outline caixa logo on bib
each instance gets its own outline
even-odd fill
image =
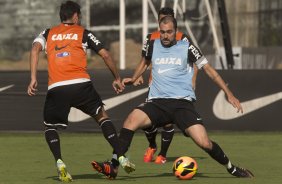
[[[62,57],[66,57],[70,55],[70,53],[68,52],[64,52],[56,54],[56,57],[61,58]]]

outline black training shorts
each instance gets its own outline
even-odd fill
[[[44,111],[44,124],[49,127],[57,127],[66,128],[68,124],[68,117],[71,107],[74,107],[78,109],[91,116],[97,115],[101,109],[103,105],[102,101],[99,95],[93,86],[92,82],[90,80],[89,82],[60,86],[48,90],[45,102]]]
[[[198,113],[197,113],[193,104],[194,103],[187,100],[181,99],[154,99],[147,102],[143,103],[137,107],[136,108],[141,110],[146,113],[155,127],[162,127],[167,124],[171,124],[172,123],[177,125],[180,130],[184,133],[186,128],[187,128],[195,124],[202,124],[202,119]]]

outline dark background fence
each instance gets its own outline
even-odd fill
[[[243,102],[260,98],[269,95],[273,95],[273,100],[270,104],[235,119],[223,120],[216,117],[213,111],[213,105],[215,98],[219,92],[219,88],[205,75],[203,71],[199,72],[196,92],[198,99],[195,105],[198,111],[201,115],[208,130],[263,131],[282,131],[282,118],[281,114],[282,110],[282,74],[281,70],[236,70],[232,71],[218,71],[228,84],[233,93]],[[27,86],[29,82],[29,72],[0,72],[0,89],[6,86],[13,85],[13,87],[0,92],[0,131],[41,131],[44,129],[42,116],[43,112],[43,108],[47,87],[47,72],[39,72],[39,91],[37,96],[29,97],[26,93]],[[110,116],[118,129],[122,127],[123,121],[133,108],[143,102],[146,97],[146,93],[126,102],[121,101],[119,105],[108,110]],[[95,70],[90,72],[93,78],[94,85],[104,100],[117,96],[112,89],[111,84],[113,78],[108,70]],[[93,119],[88,119],[81,122],[69,123],[69,128],[65,131],[74,132],[90,132],[101,131]],[[124,94],[132,92],[143,88],[147,88],[147,83],[139,87],[126,87]],[[121,76],[131,76],[132,70],[121,71]],[[252,104],[252,108],[259,105],[260,104]]]

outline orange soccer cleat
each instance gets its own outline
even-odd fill
[[[167,158],[161,155],[158,155],[155,160],[155,163],[158,164],[162,164],[166,163],[167,160],[165,159]]]
[[[146,151],[143,158],[144,162],[152,162],[154,154],[157,150],[158,149],[154,148],[148,147],[146,150]]]

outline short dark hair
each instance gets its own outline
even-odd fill
[[[60,16],[61,22],[68,20],[76,13],[79,15],[81,14],[80,7],[80,5],[75,2],[71,1],[66,1],[66,2],[61,4],[60,9]]]
[[[168,24],[166,23],[172,22],[174,26],[175,30],[177,30],[177,22],[175,18],[171,16],[166,16],[162,18],[159,22],[159,27],[161,23]]]
[[[160,9],[158,13],[158,18],[159,20],[161,13],[163,15],[170,16],[174,17],[174,10],[172,8],[168,7],[164,7]]]

